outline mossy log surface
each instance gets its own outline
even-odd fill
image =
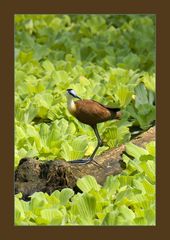
[[[74,189],[76,192],[80,190],[76,186],[77,179],[82,177],[86,175],[91,175],[95,177],[98,183],[102,185],[106,179],[107,176],[111,175],[115,175],[120,173],[126,168],[125,164],[122,160],[122,155],[125,151],[125,145],[121,145],[120,147],[114,148],[107,151],[100,155],[95,157],[95,162],[87,164],[74,164],[67,162],[63,160],[42,160],[34,158],[25,158],[21,159],[19,164],[15,172],[15,193],[23,192],[23,199],[28,200],[30,195],[38,191],[46,192],[50,194],[57,189],[60,190],[67,187]],[[130,142],[132,142],[137,145],[143,147],[148,143],[153,140],[155,140],[155,127],[152,127],[147,131],[139,135]]]

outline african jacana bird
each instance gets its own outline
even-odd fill
[[[75,117],[81,122],[85,124],[90,125],[93,129],[98,141],[98,143],[91,156],[86,160],[81,159],[77,160],[73,160],[69,162],[74,163],[87,163],[92,161],[99,147],[103,146],[103,144],[102,139],[101,139],[97,128],[97,124],[103,122],[114,119],[120,119],[121,114],[120,109],[121,108],[114,108],[106,106],[98,102],[93,100],[81,99],[76,93],[73,89],[67,89],[66,93],[67,101],[67,107],[70,113]],[[72,99],[76,98],[80,100],[75,101]]]

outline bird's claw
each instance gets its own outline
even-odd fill
[[[90,163],[98,165],[99,167],[104,168],[99,164],[92,158],[87,158],[89,159],[81,159],[73,160],[69,161],[69,163],[74,164],[89,164]]]

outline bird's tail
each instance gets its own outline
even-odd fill
[[[110,108],[109,106],[108,110],[111,112],[113,120],[114,119],[120,119],[122,115],[121,111],[120,110],[122,109],[118,108]]]

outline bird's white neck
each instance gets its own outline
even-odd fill
[[[67,97],[67,107],[70,113],[73,114],[76,110],[76,106],[74,100],[73,102],[73,97],[69,95]]]

